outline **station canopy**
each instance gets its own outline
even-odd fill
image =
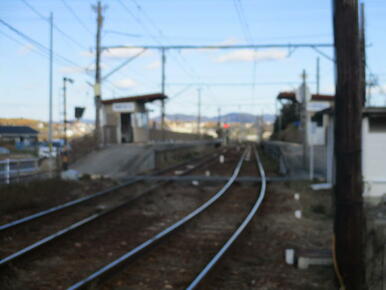
[[[143,103],[152,102],[158,100],[164,100],[168,98],[165,94],[159,93],[155,93],[157,94],[153,94],[141,95],[124,97],[111,99],[104,100],[100,101],[105,105],[116,103],[125,103],[130,102]]]

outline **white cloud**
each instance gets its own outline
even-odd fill
[[[140,48],[109,48],[111,49],[106,49],[102,51],[102,57],[116,59],[128,58],[138,54],[144,49]],[[80,55],[90,57],[95,57],[95,52],[90,50],[88,51],[82,51]],[[152,51],[148,50],[141,55],[152,55]]]
[[[194,52],[202,52],[211,53],[221,50],[217,48],[196,48],[194,49],[185,49],[180,52],[183,54],[188,54]],[[241,42],[237,39],[233,37],[230,37],[230,38],[223,40],[223,41],[212,44],[214,46],[230,45],[234,45],[239,43]],[[210,46],[209,44],[208,46]]]
[[[239,40],[233,37],[231,37],[219,43],[219,45],[234,45],[239,43]]]
[[[59,67],[59,72],[66,74],[82,73],[86,72],[87,73],[93,73],[95,70],[95,64],[92,64],[87,67],[71,66],[65,66]],[[109,68],[110,66],[104,63],[101,63],[100,68],[101,66],[102,71]]]
[[[124,79],[123,79],[116,81],[113,82],[114,85],[120,88],[129,88],[133,87],[137,85],[137,82],[132,79],[128,78]]]
[[[149,63],[146,67],[146,69],[150,70],[154,70],[160,67],[161,66],[161,62],[159,61],[153,61],[155,62]]]
[[[246,49],[239,49],[241,50],[236,50],[222,55],[217,58],[216,61],[219,62],[242,61],[246,62],[255,61],[274,60],[278,60],[283,59],[287,57],[287,52],[283,50],[273,49],[260,50]]]
[[[79,67],[73,66],[61,66],[63,67],[59,67],[59,72],[65,74],[82,73],[86,71],[86,68]]]
[[[23,46],[18,50],[18,53],[22,55],[26,55],[30,52],[36,49],[37,48],[33,45],[31,44],[27,44]]]
[[[379,93],[384,94],[386,94],[386,85],[380,85],[378,88]]]

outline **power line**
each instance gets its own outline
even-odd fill
[[[64,5],[73,16],[80,25],[88,32],[92,34],[94,33],[87,27],[87,26],[84,22],[76,13],[68,3],[64,0],[62,0],[63,5]]]
[[[128,33],[112,30],[105,30],[103,31],[107,34],[108,33],[120,35],[132,37],[143,37],[142,35],[138,34]]]
[[[245,37],[246,41],[250,43],[254,43],[253,39],[248,22],[245,16],[245,15],[241,0],[235,0],[233,1],[236,12],[237,13],[240,24]]]
[[[2,24],[22,38],[33,44],[38,48],[42,50],[46,53],[49,53],[49,48],[48,48],[39,42],[30,37],[24,33],[20,31],[2,19],[0,19],[0,23]],[[72,61],[56,53],[54,53],[54,56],[59,59],[79,68],[85,69],[84,68]]]
[[[60,33],[66,38],[76,45],[82,49],[86,48],[79,42],[73,38],[65,32],[55,24],[53,26],[55,30],[56,30]],[[28,2],[25,0],[21,0],[26,6],[38,16],[45,21],[49,21],[47,17],[46,17],[35,8]]]
[[[162,41],[161,41],[151,32],[149,28],[140,18],[136,16],[122,0],[118,0],[118,1],[121,5],[132,17],[136,22],[142,26],[154,41],[162,46]],[[132,0],[132,2],[140,13],[144,15],[144,16],[155,30],[156,30],[157,34],[166,41],[167,38],[162,31],[155,23],[145,11],[138,3],[138,2]],[[181,58],[185,63],[187,66],[187,61],[179,54],[177,53],[175,59],[174,57],[175,60],[184,72],[189,76],[194,78],[194,74],[196,74],[197,75],[191,67],[189,67],[190,72],[187,70],[181,62]]]
[[[120,45],[108,46],[102,47],[102,49],[123,48],[135,48],[158,49],[164,49],[168,50],[173,49],[179,50],[188,49],[215,49],[213,50],[220,49],[256,49],[279,48],[288,48],[292,49],[303,48],[332,48],[334,45],[331,43],[294,43],[296,44],[288,43],[272,43],[267,44],[248,44],[242,45],[244,44],[238,45],[169,45],[165,46],[159,45]]]
[[[0,34],[1,34],[11,40],[23,46],[26,44],[9,35],[3,31],[0,30]],[[33,48],[31,49],[31,53],[32,52],[43,57],[44,58],[46,58],[47,57],[47,53],[45,53],[42,51],[37,50]]]
[[[188,85],[201,86],[248,86],[259,85],[263,86],[267,85],[268,86],[273,85],[271,86],[280,85],[290,85],[297,84],[300,82],[296,81],[283,81],[279,82],[230,82],[207,82],[187,83],[169,83],[166,85],[171,86],[184,86]],[[308,82],[311,83],[315,83],[313,82]]]

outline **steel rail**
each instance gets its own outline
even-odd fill
[[[138,182],[143,181],[145,177],[155,176],[174,169],[194,161],[190,160],[170,167],[165,169],[159,170],[153,173],[142,176],[138,176],[131,178],[123,183],[118,185],[99,192],[82,197],[50,208],[36,213],[2,225],[0,225],[0,232],[11,228],[16,226],[36,219],[50,214],[82,203],[103,195],[114,192],[128,186]],[[194,159],[196,160],[200,158]]]
[[[186,289],[189,290],[195,289],[203,280],[232,245],[250,222],[255,215],[261,204],[265,196],[266,188],[266,179],[265,172],[260,159],[257,152],[256,148],[254,146],[254,151],[258,169],[261,176],[261,186],[258,198],[251,210],[241,224],[223,246],[217,253],[203,269],[189,285]]]
[[[60,237],[85,225],[90,223],[95,220],[115,211],[126,206],[130,203],[144,195],[155,190],[160,187],[170,182],[165,180],[165,182],[161,182],[152,187],[138,193],[136,195],[117,205],[107,209],[91,215],[81,220],[74,223],[69,226],[41,239],[38,241],[25,247],[22,249],[0,260],[0,267],[5,265],[12,261],[14,261],[19,258]],[[213,157],[204,159],[200,162],[193,168],[188,169],[181,174],[187,174],[192,171],[200,167],[204,164],[210,162],[216,158],[218,154],[215,154]]]
[[[69,290],[80,289],[85,287],[91,284],[96,280],[116,269],[120,266],[125,263],[142,253],[151,246],[155,245],[156,242],[158,242],[181,227],[189,221],[197,216],[204,211],[209,207],[222,196],[229,189],[236,179],[239,173],[245,158],[247,150],[245,150],[242,155],[235,168],[232,175],[226,184],[214,195],[210,199],[187,215],[151,238],[147,240],[123,255],[117,259],[106,265],[84,279],[74,284],[67,289]]]

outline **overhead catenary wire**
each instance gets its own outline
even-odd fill
[[[48,54],[49,52],[49,48],[48,48],[39,42],[14,27],[2,19],[0,19],[0,23],[2,24],[10,30],[17,34],[20,37],[26,40],[30,43],[34,45],[41,50]],[[83,67],[69,59],[59,54],[54,52],[54,57],[79,68],[84,69]]]
[[[54,23],[53,28],[60,33],[67,39],[77,46],[82,49],[88,48],[84,46],[83,45],[68,34],[55,24]],[[45,16],[40,12],[26,0],[21,0],[25,5],[39,17],[43,20],[47,22],[49,21],[48,17]]]
[[[26,44],[21,41],[12,36],[11,36],[5,32],[0,30],[0,34],[2,34],[2,35],[16,43],[17,43],[22,46],[26,46],[24,45]],[[44,58],[47,58],[48,55],[47,52],[46,52],[42,50],[37,50],[34,46],[33,48],[32,46],[30,51]]]
[[[238,16],[241,27],[243,31],[246,42],[249,43],[253,44],[255,42],[252,35],[245,13],[241,0],[234,0],[233,2]],[[254,83],[256,79],[257,61],[255,56],[257,52],[255,48],[253,51],[252,73],[252,83]],[[252,85],[251,90],[251,99],[253,103],[255,99],[256,88],[255,85]]]
[[[73,16],[80,25],[81,26],[89,33],[92,34],[94,33],[88,27],[85,23],[77,14],[73,9],[67,2],[66,0],[61,0],[63,4],[66,8]]]

